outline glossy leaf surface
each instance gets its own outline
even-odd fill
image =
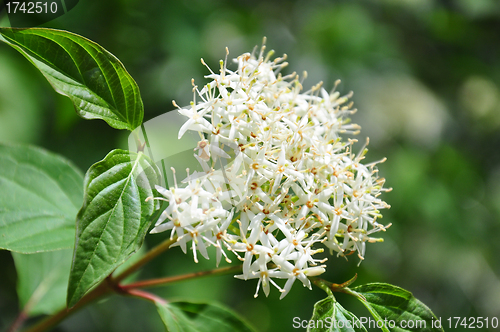
[[[73,261],[68,288],[68,306],[73,306],[87,291],[106,277],[132,254],[140,248],[147,230],[151,222],[150,218],[154,211],[154,200],[145,200],[153,195],[153,187],[158,181],[158,172],[155,165],[142,153],[138,154],[122,150],[113,150],[103,160],[93,165],[86,174],[84,186],[85,190],[83,206],[78,214],[77,221],[76,241]]]
[[[10,28],[0,28],[0,39],[20,52],[34,65],[38,68],[57,92],[70,98],[73,103],[78,114],[85,119],[102,119],[114,128],[133,130],[142,123],[143,115],[143,105],[138,86],[119,60],[113,55],[96,43],[76,34],[60,30],[41,28],[18,29]]]

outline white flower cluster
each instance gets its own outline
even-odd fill
[[[316,248],[321,243],[342,257],[357,252],[358,258],[363,259],[366,242],[378,242],[383,240],[370,235],[386,228],[376,221],[381,216],[379,210],[389,206],[378,197],[384,190],[384,180],[377,177],[376,163],[361,164],[367,150],[363,147],[360,153],[353,155],[352,146],[355,140],[343,141],[338,134],[359,132],[359,126],[349,123],[347,116],[355,112],[347,102],[350,95],[341,96],[334,89],[330,94],[319,84],[307,92],[302,92],[302,83],[296,73],[284,77],[278,72],[287,65],[284,57],[271,60],[272,51],[264,56],[264,45],[258,55],[245,53],[234,60],[239,65],[236,71],[227,70],[226,61],[221,61],[220,74],[212,73],[206,77],[213,80],[200,90],[194,85],[195,99],[188,108],[179,108],[179,113],[187,117],[187,122],[180,128],[179,139],[187,130],[198,131],[201,137],[194,155],[205,171],[187,176],[184,188],[177,185],[168,189],[157,187],[158,192],[170,203],[159,219],[152,233],[171,230],[171,237],[177,236],[177,243],[185,252],[189,241],[197,262],[197,251],[208,260],[207,246],[215,246],[218,265],[222,256],[230,263],[227,252],[233,252],[243,263],[243,274],[235,277],[243,279],[258,279],[256,297],[261,285],[267,297],[272,283],[285,296],[297,278],[310,289],[309,277],[324,273],[326,259],[313,258],[315,254],[323,252],[323,248]],[[283,288],[272,279],[287,279]],[[219,168],[222,158],[229,162],[227,167]],[[228,154],[224,146],[233,148]],[[196,103],[196,94],[202,99]]]

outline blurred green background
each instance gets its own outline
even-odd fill
[[[277,56],[287,52],[290,65],[285,72],[308,70],[306,89],[322,79],[328,91],[336,79],[342,79],[341,92],[355,91],[353,99],[359,110],[352,119],[363,127],[359,140],[371,137],[367,162],[387,157],[387,162],[380,165],[380,174],[394,190],[383,197],[393,207],[384,213],[384,223],[394,223],[384,235],[385,242],[368,246],[365,261],[357,268],[357,259],[330,258],[325,279],[342,283],[358,273],[357,284],[379,281],[398,285],[411,291],[445,321],[449,317],[500,317],[500,2],[496,0],[301,0],[295,1],[201,0],[151,1],[127,0],[82,0],[72,11],[44,25],[77,33],[97,42],[119,58],[139,84],[145,106],[145,121],[172,110],[172,99],[185,106],[191,99],[191,77],[201,86],[208,71],[200,63],[201,56],[214,70],[229,46],[230,57],[249,51],[266,36],[268,48],[276,50]],[[84,171],[115,147],[126,148],[128,132],[111,129],[102,121],[84,121],[77,116],[69,100],[55,93],[40,73],[16,51],[0,43],[0,141],[34,144],[66,156]],[[230,275],[176,284],[153,290],[163,297],[193,300],[216,300],[237,310],[260,331],[294,331],[292,318],[310,319],[314,302],[324,297],[322,290],[309,291],[297,283],[287,297],[280,301],[278,292],[273,290],[267,300],[263,294],[253,299],[256,282],[236,280]],[[111,297],[76,314],[57,327],[54,331],[162,331],[162,324],[153,305],[134,299]],[[0,250],[0,329],[5,329],[15,318],[19,310],[15,291],[16,275],[11,254]],[[156,259],[140,274],[142,279],[213,268],[214,260],[195,262],[176,248]],[[353,299],[339,294],[338,298],[344,307],[366,317],[368,313]],[[146,245],[150,247],[166,238],[166,233],[147,236]],[[9,25],[4,16],[0,25]]]

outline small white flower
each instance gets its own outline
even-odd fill
[[[283,77],[280,72],[287,64],[284,57],[271,60],[272,52],[264,55],[264,45],[258,54],[243,54],[235,59],[237,69],[232,71],[227,68],[227,61],[222,61],[218,75],[207,66],[210,72],[206,77],[212,81],[199,90],[193,83],[194,99],[190,106],[177,111],[188,118],[179,131],[179,138],[188,130],[200,132],[200,140],[194,150],[194,156],[204,171],[193,174],[183,181],[185,187],[179,188],[175,179],[175,186],[169,189],[157,188],[162,197],[155,198],[168,201],[169,205],[161,215],[152,232],[171,231],[171,237],[177,236],[178,245],[186,252],[189,241],[196,261],[198,252],[208,259],[207,246],[216,246],[216,260],[217,266],[223,255],[228,262],[227,250],[233,252],[243,263],[243,273],[235,277],[242,279],[258,279],[256,297],[261,287],[267,297],[272,283],[285,296],[298,278],[306,288],[312,287],[308,277],[320,275],[324,272],[326,259],[315,258],[316,254],[323,252],[322,244],[340,256],[346,256],[356,252],[361,261],[365,257],[366,243],[381,242],[372,234],[387,229],[376,221],[381,215],[379,210],[390,207],[378,197],[388,189],[383,188],[384,180],[377,177],[376,163],[362,164],[367,151],[363,145],[358,154],[353,154],[355,139],[342,140],[342,134],[358,134],[360,127],[349,122],[348,116],[356,111],[348,101],[352,93],[342,96],[334,88],[329,94],[320,83],[306,92],[302,92],[302,81],[296,73]],[[287,279],[283,287],[272,279]]]

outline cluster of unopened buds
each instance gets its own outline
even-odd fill
[[[311,289],[309,277],[319,275],[325,272],[327,258],[315,258],[315,255],[324,251],[323,246],[340,257],[356,253],[360,260],[364,259],[366,243],[383,241],[371,235],[387,228],[376,221],[381,215],[379,210],[390,207],[378,197],[382,192],[390,190],[383,187],[384,179],[377,177],[376,163],[362,164],[366,151],[366,145],[357,153],[353,152],[354,139],[342,140],[340,134],[357,134],[360,126],[350,123],[348,116],[355,112],[349,100],[351,94],[342,96],[334,89],[329,93],[319,84],[302,93],[302,78],[294,73],[283,77],[280,72],[286,65],[286,56],[272,60],[273,51],[264,54],[265,46],[258,53],[244,54],[235,59],[238,66],[235,71],[228,70],[227,61],[221,61],[219,75],[213,72],[205,77],[213,80],[200,90],[193,84],[194,100],[189,107],[177,110],[188,119],[179,130],[179,139],[189,130],[199,132],[201,139],[193,154],[204,170],[190,174],[182,183],[168,189],[157,186],[157,190],[169,204],[160,217],[151,233],[171,231],[170,238],[177,238],[177,243],[185,253],[190,244],[196,262],[198,252],[208,260],[207,246],[215,246],[217,266],[223,255],[227,262],[231,262],[228,253],[232,252],[243,264],[242,274],[235,277],[242,279],[258,279],[256,297],[261,286],[267,297],[272,283],[281,293],[281,299],[288,293],[296,279]],[[278,284],[276,279],[287,279],[283,287]]]

